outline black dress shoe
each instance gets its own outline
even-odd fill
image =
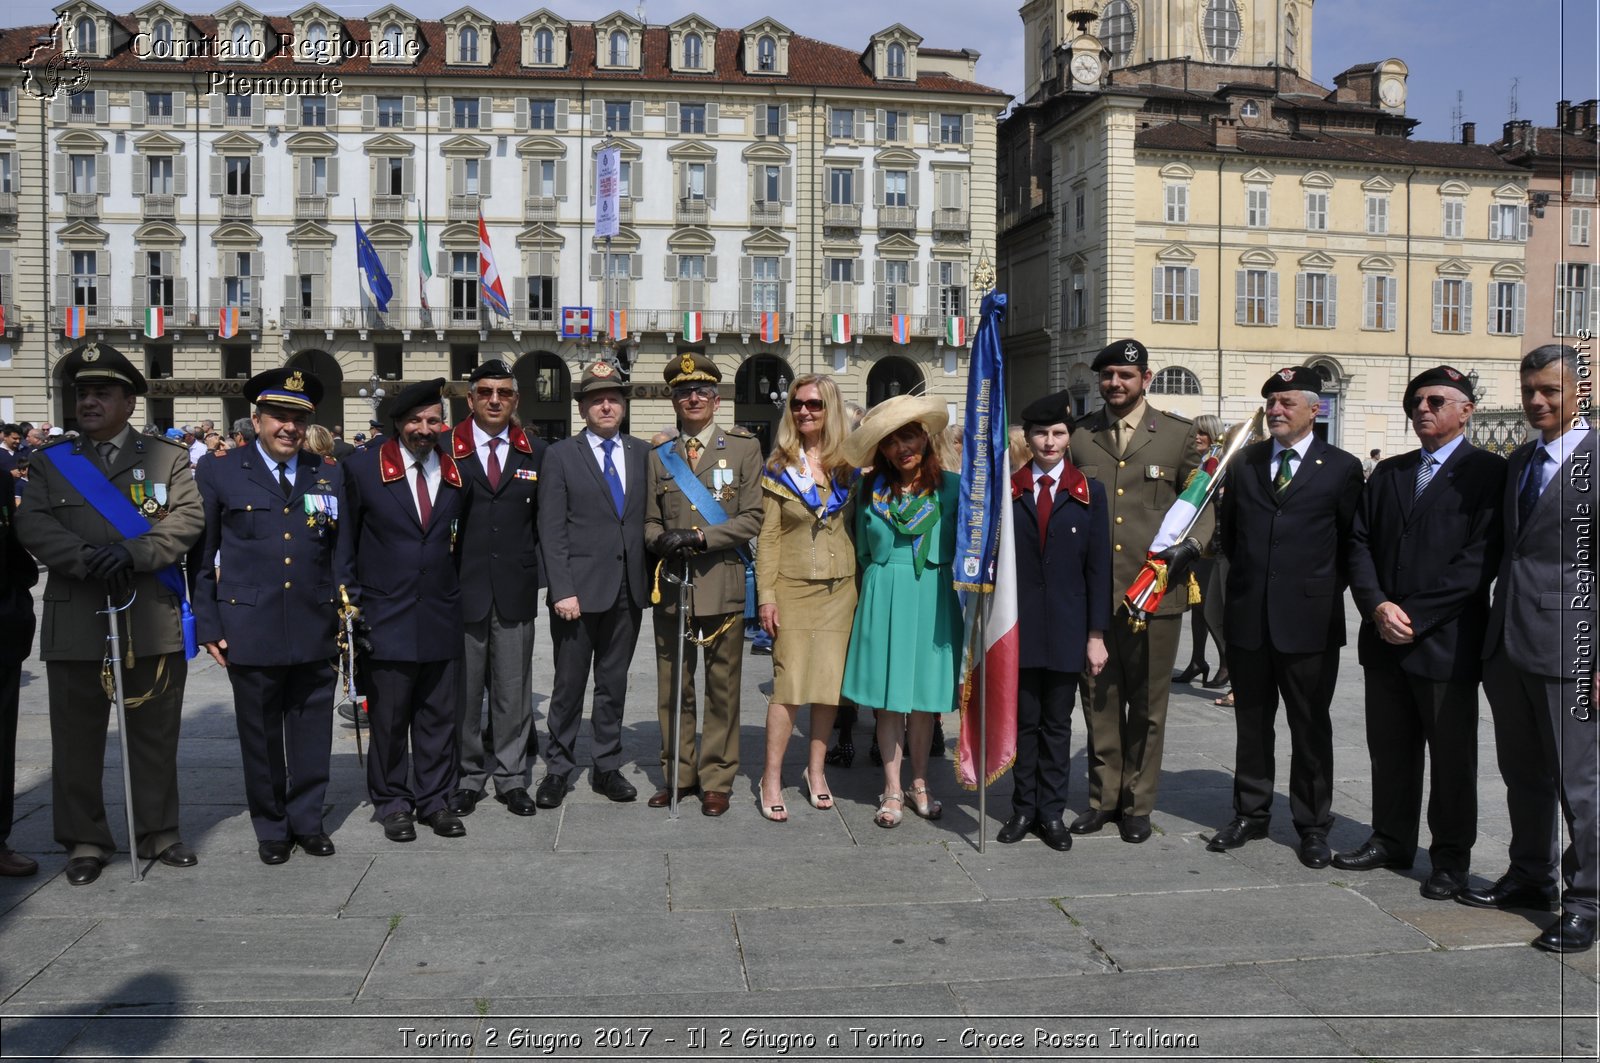
[[[312,835],[295,836],[295,843],[309,855],[320,857],[331,856],[336,852],[334,844],[326,833],[319,833]]]
[[[277,865],[285,863],[290,859],[292,846],[290,842],[284,841],[261,841],[258,846],[258,854],[262,863],[268,865]]]
[[[408,811],[396,811],[382,818],[382,823],[384,832],[387,839],[394,842],[410,842],[416,840],[417,835],[414,826],[414,818],[412,813]]]
[[[104,865],[104,861],[94,857],[79,857],[68,860],[65,870],[65,877],[70,884],[77,886],[90,884],[97,880]]]
[[[538,807],[526,788],[518,787],[496,795],[496,800],[505,805],[514,814],[525,817],[535,815]]]
[[[1298,855],[1301,863],[1308,868],[1319,869],[1329,866],[1333,855],[1325,836],[1320,834],[1309,834],[1302,837],[1298,849]]]
[[[1089,809],[1075,818],[1068,828],[1072,834],[1089,834],[1097,832],[1107,823],[1117,821],[1120,817],[1120,813],[1114,810],[1103,810]]]
[[[442,837],[460,837],[466,834],[464,825],[459,818],[444,808],[431,814],[418,817],[417,822],[429,827],[435,835]]]
[[[1046,845],[1056,851],[1068,851],[1072,846],[1072,835],[1069,828],[1059,819],[1038,822],[1036,829]]]
[[[1238,817],[1231,821],[1223,828],[1214,833],[1213,837],[1207,845],[1209,851],[1220,852],[1238,848],[1250,841],[1267,837],[1268,833],[1268,822]]]
[[[1033,821],[1032,817],[1021,815],[1014,815],[1009,818],[996,835],[996,841],[1005,844],[1013,844],[1022,840],[1033,826]]]
[[[180,841],[172,844],[167,847],[158,854],[157,860],[164,865],[174,867],[191,867],[197,865],[198,861],[196,854],[186,845]]]
[[[1409,870],[1412,866],[1414,861],[1401,859],[1391,854],[1375,841],[1369,840],[1352,852],[1334,854],[1331,862],[1334,867],[1345,870],[1363,871],[1379,869]]]
[[[536,793],[536,803],[538,808],[549,809],[555,809],[561,805],[568,791],[567,774],[548,775],[539,783]]]
[[[1552,888],[1540,888],[1515,882],[1508,873],[1486,888],[1463,888],[1454,899],[1459,903],[1474,907],[1492,909],[1527,909],[1549,911],[1557,898]]]
[[[1560,918],[1531,943],[1542,950],[1559,953],[1570,953],[1587,951],[1593,946],[1596,934],[1596,919],[1583,917],[1573,913],[1564,913]]]
[[[477,804],[483,797],[483,793],[466,790],[456,790],[447,798],[446,807],[451,814],[458,816],[464,816],[472,814]]]
[[[1123,815],[1119,823],[1119,830],[1122,840],[1129,843],[1137,844],[1142,843],[1151,837],[1152,830],[1149,816],[1131,815]]]
[[[1435,868],[1420,888],[1420,895],[1427,899],[1441,901],[1453,899],[1466,887],[1467,879],[1465,872]]]
[[[638,791],[622,774],[620,770],[593,772],[591,779],[591,788],[612,802],[624,803],[636,800]]]

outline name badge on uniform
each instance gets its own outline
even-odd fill
[[[146,476],[144,468],[136,467],[131,470],[133,480],[137,482],[144,480]]]
[[[1145,473],[1145,478],[1149,480],[1159,480],[1163,478],[1161,467],[1154,465],[1146,466]]]

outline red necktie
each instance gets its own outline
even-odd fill
[[[416,475],[416,490],[420,524],[425,531],[431,518],[431,501],[429,496],[423,462],[419,461],[414,464]]]
[[[502,472],[501,465],[497,456],[497,447],[501,441],[497,436],[489,441],[490,452],[487,469],[488,482],[492,490],[497,490]]]
[[[1045,545],[1052,508],[1052,501],[1051,488],[1054,482],[1051,476],[1043,475],[1037,481],[1039,488],[1036,505],[1038,522],[1038,527],[1041,551]]]

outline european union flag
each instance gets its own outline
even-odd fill
[[[383,267],[378,254],[356,218],[355,225],[358,268],[365,272],[370,291],[379,311],[384,313],[393,295],[393,286]]]

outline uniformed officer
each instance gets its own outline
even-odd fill
[[[1123,339],[1106,346],[1092,363],[1105,405],[1071,436],[1070,457],[1075,466],[1105,487],[1109,506],[1113,559],[1111,589],[1113,618],[1106,635],[1109,662],[1099,675],[1083,675],[1088,757],[1089,807],[1068,826],[1073,833],[1089,834],[1116,820],[1124,842],[1140,843],[1148,839],[1160,772],[1169,689],[1187,600],[1182,582],[1172,587],[1144,631],[1132,632],[1120,600],[1138,574],[1165,515],[1198,464],[1195,426],[1186,418],[1153,408],[1144,397],[1152,376],[1147,349],[1136,339]],[[1214,519],[1208,509],[1172,561],[1174,574],[1183,579],[1181,568],[1211,536]]]
[[[0,481],[0,631],[5,632],[0,638],[0,877],[26,877],[37,873],[38,863],[30,857],[14,852],[7,844],[13,823],[16,739],[18,721],[22,664],[31,654],[36,623],[31,589],[38,581],[38,566],[17,539],[14,524],[13,496],[8,485]]]
[[[672,685],[677,651],[678,625],[676,589],[663,585],[653,619],[658,666],[658,700],[662,737],[663,786],[647,803],[661,808],[671,801],[669,756],[679,757],[679,798],[702,791],[702,814],[717,817],[726,812],[739,758],[739,706],[744,642],[742,628],[748,543],[759,531],[762,513],[760,443],[742,427],[722,429],[713,422],[719,406],[720,371],[708,356],[687,350],[669,361],[664,374],[677,415],[677,435],[652,451],[648,462],[645,544],[671,569],[682,572],[682,558],[688,556],[691,584],[689,629],[692,641],[684,653],[683,698],[678,751],[669,748],[675,697]],[[699,756],[695,754],[695,706],[693,681],[697,646],[703,649],[706,666],[706,712]]]
[[[329,773],[331,724],[334,698],[338,588],[354,583],[350,544],[340,531],[344,496],[342,467],[303,448],[306,429],[325,388],[318,378],[300,369],[276,368],[249,379],[243,396],[254,405],[255,442],[218,460],[200,462],[194,476],[205,506],[206,528],[190,572],[199,641],[226,671],[233,688],[246,794],[261,861],[269,865],[287,862],[295,844],[314,857],[331,855],[335,848],[322,825]]]
[[[137,855],[177,867],[194,866],[198,858],[180,838],[176,760],[186,668],[181,610],[186,587],[178,565],[203,532],[204,516],[185,447],[132,431],[128,423],[147,385],[142,375],[118,350],[91,342],[72,351],[61,362],[62,377],[75,389],[78,438],[44,446],[33,456],[31,485],[15,522],[22,544],[49,569],[40,656],[46,663],[51,721],[54,836],[68,851],[67,880],[76,886],[94,882],[116,848],[106,817],[102,783],[107,726],[112,703],[100,681],[107,643],[106,598],[133,601],[121,618],[125,658],[123,673]]]

